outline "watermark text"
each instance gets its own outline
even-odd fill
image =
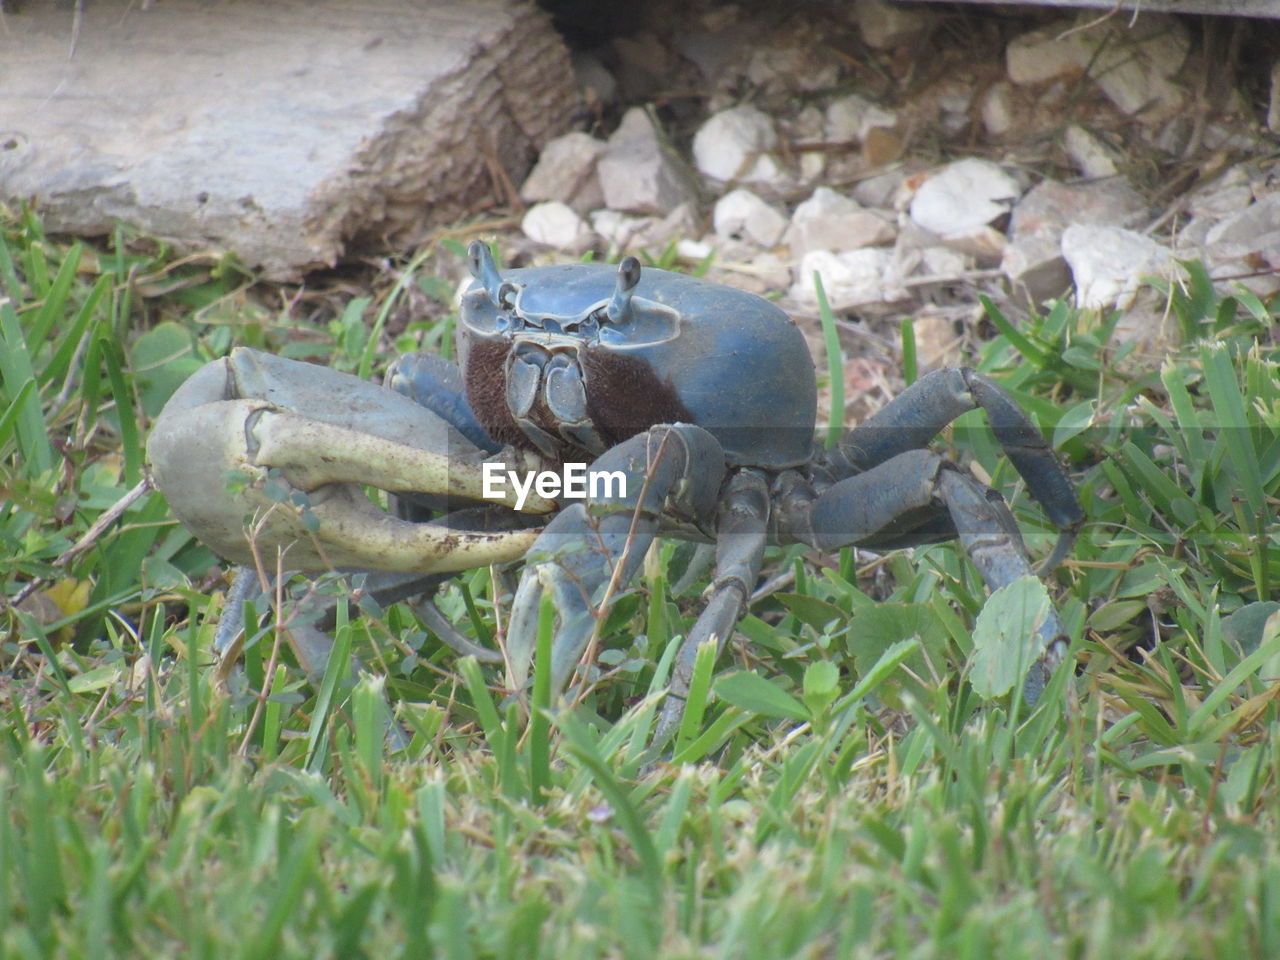
[[[590,498],[594,500],[622,499],[626,497],[627,475],[622,471],[589,470],[586,463],[565,463],[562,472],[548,470],[519,472],[507,469],[502,463],[487,462],[482,465],[483,495],[485,499],[501,499],[505,497],[508,483],[516,495],[515,509],[522,510],[531,491],[548,500]]]

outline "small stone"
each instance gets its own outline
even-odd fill
[[[823,153],[818,151],[806,151],[799,154],[799,178],[802,183],[809,184],[821,179],[826,169],[827,159]]]
[[[830,102],[825,112],[825,133],[827,141],[862,143],[872,130],[878,128],[893,129],[899,121],[896,113],[881,107],[856,94],[851,94]]]
[[[748,183],[775,180],[780,170],[770,152],[776,148],[778,141],[772,120],[760,110],[750,105],[740,105],[714,114],[702,126],[694,137],[693,150],[695,164],[701,173],[716,180]]]
[[[557,201],[570,205],[580,213],[599,207],[605,202],[596,173],[597,162],[606,149],[606,144],[583,132],[571,132],[549,142],[543,150],[536,164],[521,188],[520,197],[527,202]]]
[[[1090,178],[1104,178],[1114,176],[1118,173],[1114,153],[1097,137],[1078,125],[1070,125],[1064,133],[1063,145],[1067,153],[1083,176]]]
[[[1139,114],[1147,122],[1162,121],[1182,108],[1186,100],[1185,93],[1170,80],[1180,69],[1190,50],[1190,36],[1184,23],[1171,15],[1152,15],[1141,18],[1130,31],[1112,27],[1111,40],[1103,49],[1101,36],[1090,54],[1098,53],[1091,72],[1094,80],[1113,103],[1127,115]]]
[[[944,238],[947,246],[972,257],[979,266],[986,268],[997,266],[1001,262],[1007,247],[1007,238],[1003,232],[989,225],[985,225],[967,234]]]
[[[579,88],[587,102],[608,105],[616,101],[618,94],[618,84],[614,77],[597,55],[586,51],[576,51],[571,54],[571,63]]]
[[[853,186],[851,190],[852,197],[865,207],[891,209],[895,209],[894,199],[907,176],[900,170],[892,170],[863,179]]]
[[[1061,242],[1062,255],[1069,265],[1076,288],[1076,302],[1079,307],[1106,310],[1127,308],[1133,304],[1144,277],[1168,275],[1173,265],[1172,255],[1169,249],[1141,234],[1120,227],[1074,224],[1063,232]]]
[[[758,196],[745,188],[739,188],[727,194],[716,203],[713,218],[715,232],[718,236],[749,240],[767,249],[777,244],[788,224],[787,220],[781,213]]]
[[[559,201],[548,201],[531,206],[521,221],[521,230],[532,240],[562,250],[573,249],[583,240],[587,232],[585,223],[571,207]]]
[[[1012,86],[1006,81],[999,81],[991,86],[984,95],[981,102],[980,113],[983,124],[988,134],[994,137],[1004,136],[1013,126],[1014,121],[1012,95]]]
[[[924,15],[916,10],[890,4],[880,0],[856,0],[854,14],[863,40],[873,49],[886,50],[898,45],[924,30],[928,23]]]
[[[960,365],[963,361],[961,346],[963,339],[957,328],[956,318],[951,311],[944,310],[934,305],[926,304],[912,316],[912,329],[919,365],[926,370],[942,367]]]
[[[1265,196],[1250,206],[1228,217],[1210,229],[1205,237],[1204,256],[1213,274],[1238,276],[1239,282],[1261,297],[1268,297],[1280,290],[1280,191]]]
[[[933,93],[940,115],[941,126],[949,134],[954,135],[968,127],[971,122],[970,111],[973,104],[974,93],[969,83],[962,80],[946,80],[935,86]]]
[[[1055,79],[1074,77],[1087,70],[1090,77],[1119,109],[1129,115],[1139,114],[1145,122],[1157,123],[1166,120],[1184,106],[1185,94],[1169,79],[1179,70],[1191,46],[1186,27],[1173,16],[1145,15],[1132,29],[1097,20],[1086,12],[1077,22],[1078,27],[1090,24],[1086,29],[1070,29],[1059,23],[1015,38],[1006,49],[1006,67],[1009,78],[1016,84],[1039,84]]]
[[[629,238],[632,229],[630,225],[642,219],[630,216],[618,211],[610,209],[601,209],[590,212],[588,217],[592,230],[608,243],[622,247],[626,246],[625,239]],[[642,218],[648,221],[654,218]]]
[[[596,210],[589,215],[592,230],[613,247],[619,250],[652,249],[665,247],[668,243],[697,235],[698,225],[692,204],[681,204],[664,217],[648,216],[631,216],[612,210]]]
[[[790,291],[790,296],[797,301],[808,304],[817,304],[817,298],[813,277],[815,272],[820,276],[827,299],[834,310],[885,301],[884,275],[890,266],[891,253],[883,248],[865,248],[837,253],[827,250],[812,250],[805,254],[800,265],[798,278]]]
[[[928,246],[920,251],[924,276],[946,278],[959,276],[970,268],[970,258],[960,251],[944,246]]]
[[[643,108],[636,107],[627,111],[617,131],[610,137],[605,151],[598,161],[597,171],[606,204],[609,208],[624,212],[665,216],[681,204],[695,202],[697,194],[692,173],[678,155],[663,143],[648,114]]]
[[[1069,185],[1046,179],[1028,191],[1015,207],[1010,221],[1009,240],[1000,264],[1002,270],[1028,303],[1035,304],[1059,295],[1070,285],[1071,276],[1062,252],[1062,233],[1072,223],[1128,227],[1148,217],[1148,209],[1144,199],[1122,179],[1112,179]]]
[[[1194,217],[1225,218],[1248,207],[1255,200],[1249,177],[1244,168],[1238,165],[1230,168],[1219,177],[1194,191],[1189,197],[1186,204],[1187,212]]]
[[[1277,58],[1271,69],[1270,76],[1270,96],[1266,122],[1268,127],[1273,133],[1280,134],[1280,58]]]
[[[968,158],[953,163],[930,176],[918,189],[910,204],[910,217],[919,225],[948,241],[959,239],[978,232],[983,227],[1008,212],[1022,191],[1017,181],[996,164],[977,158]]]
[[[715,246],[711,243],[704,240],[696,240],[687,238],[676,241],[676,253],[684,261],[697,263],[712,257],[715,252]]]
[[[800,204],[793,215],[786,237],[794,258],[799,259],[812,250],[844,251],[881,244],[892,243],[896,235],[896,227],[887,215],[866,209],[855,201],[827,187],[818,187],[809,198]]]
[[[1050,26],[1027,33],[1013,39],[1006,47],[1006,72],[1012,83],[1020,85],[1038,84],[1056,79],[1076,75],[1084,68],[1080,62],[1088,56],[1091,46],[1079,32],[1064,34],[1071,28],[1068,22],[1059,22]]]
[[[802,46],[788,45],[768,47],[753,50],[747,65],[747,80],[757,89],[776,95],[793,95],[797,92],[811,92],[829,89],[839,80],[839,67],[817,43]]]
[[[636,236],[634,242],[642,247],[660,249],[683,238],[693,237],[700,233],[700,226],[695,203],[687,202],[679,205],[665,216],[646,226]]]
[[[893,131],[882,128],[871,128],[864,140],[862,148],[863,157],[868,167],[874,169],[888,164],[898,159],[902,154],[904,147],[904,143]]]

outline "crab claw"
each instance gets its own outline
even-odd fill
[[[337,371],[242,348],[202,368],[176,392],[159,416],[147,445],[154,478],[176,515],[199,539],[232,562],[252,563],[255,549],[287,549],[289,568],[306,571],[348,567],[419,573],[454,571],[520,557],[536,538],[537,530],[507,529],[497,532],[475,532],[438,523],[411,523],[374,506],[360,487],[365,484],[389,492],[433,493],[475,501],[484,501],[483,460],[491,458],[440,417],[401,394]],[[532,496],[523,506],[526,511],[549,512],[555,505]],[[514,496],[487,501],[514,507]]]

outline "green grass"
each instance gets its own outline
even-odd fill
[[[0,216],[0,570],[6,594],[0,664],[0,957],[618,957],[1169,958],[1280,956],[1280,741],[1276,740],[1280,618],[1268,620],[1280,575],[1275,510],[1280,489],[1280,353],[1271,341],[1276,317],[1254,298],[1214,296],[1201,272],[1166,294],[1182,346],[1155,361],[1109,341],[1106,321],[1061,307],[1018,323],[988,308],[999,335],[984,346],[980,366],[1012,390],[1071,462],[1089,520],[1074,553],[1047,585],[1073,635],[1077,677],[1061,670],[1036,711],[998,693],[989,645],[1015,600],[989,600],[973,568],[950,545],[890,556],[859,570],[851,553],[815,564],[798,549],[772,552],[768,568],[795,580],[754,605],[740,630],[751,642],[700,666],[671,764],[646,753],[674,647],[697,613],[698,584],[682,585],[688,548],[665,544],[601,629],[603,648],[591,691],[571,710],[550,703],[543,636],[530,719],[506,703],[498,670],[452,656],[403,606],[341,608],[330,671],[309,682],[265,610],[228,685],[221,683],[209,648],[226,587],[209,553],[172,522],[165,502],[143,486],[142,439],[164,399],[195,368],[240,342],[315,357],[356,373],[385,362],[373,333],[407,304],[435,304],[443,285],[420,264],[316,328],[255,294],[232,261],[184,260],[120,234],[99,249],[48,239],[29,215]],[[974,415],[941,438],[1012,496],[1034,553],[1047,553],[1051,533]],[[502,578],[485,569],[460,576],[439,601],[460,628],[483,641],[504,623]],[[396,337],[395,347],[447,343],[452,320],[443,306]]]

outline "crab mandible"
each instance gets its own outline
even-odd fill
[[[657,736],[660,740],[679,724],[698,646],[710,638],[722,647],[747,606],[768,543],[803,543],[825,552],[852,545],[886,549],[958,538],[991,590],[1033,572],[1017,527],[1002,497],[926,447],[958,415],[981,408],[1004,451],[1061,535],[1046,568],[1063,558],[1084,515],[1071,484],[1043,436],[1002,388],[970,369],[941,369],[922,378],[830,450],[815,446],[816,385],[813,363],[802,335],[783,311],[758,296],[624,259],[618,268],[593,263],[501,271],[483,242],[469,248],[474,282],[463,296],[458,331],[459,369],[436,355],[406,354],[387,373],[389,391],[335,372],[246,350],[204,368],[176,394],[159,419],[148,446],[156,480],[179,518],[204,542],[233,561],[248,562],[244,517],[268,508],[256,546],[287,545],[293,569],[361,568],[428,574],[527,557],[509,624],[505,654],[512,689],[523,689],[531,669],[542,596],[549,594],[556,614],[551,681],[563,690],[584,651],[608,593],[631,580],[656,535],[715,543],[715,569],[705,606],[678,653]],[[536,515],[561,508],[539,534],[520,519],[515,489],[485,507],[485,462],[501,462],[504,475],[578,462],[622,480],[621,491],[558,504],[530,495],[519,507]],[[1042,655],[1024,682],[1024,697],[1033,703],[1068,645],[1060,619],[1052,610],[1037,632]],[[358,483],[421,498],[447,516],[419,524],[384,514],[359,493]],[[260,480],[227,487],[227,469]],[[268,473],[278,486],[273,499],[260,492]]]

